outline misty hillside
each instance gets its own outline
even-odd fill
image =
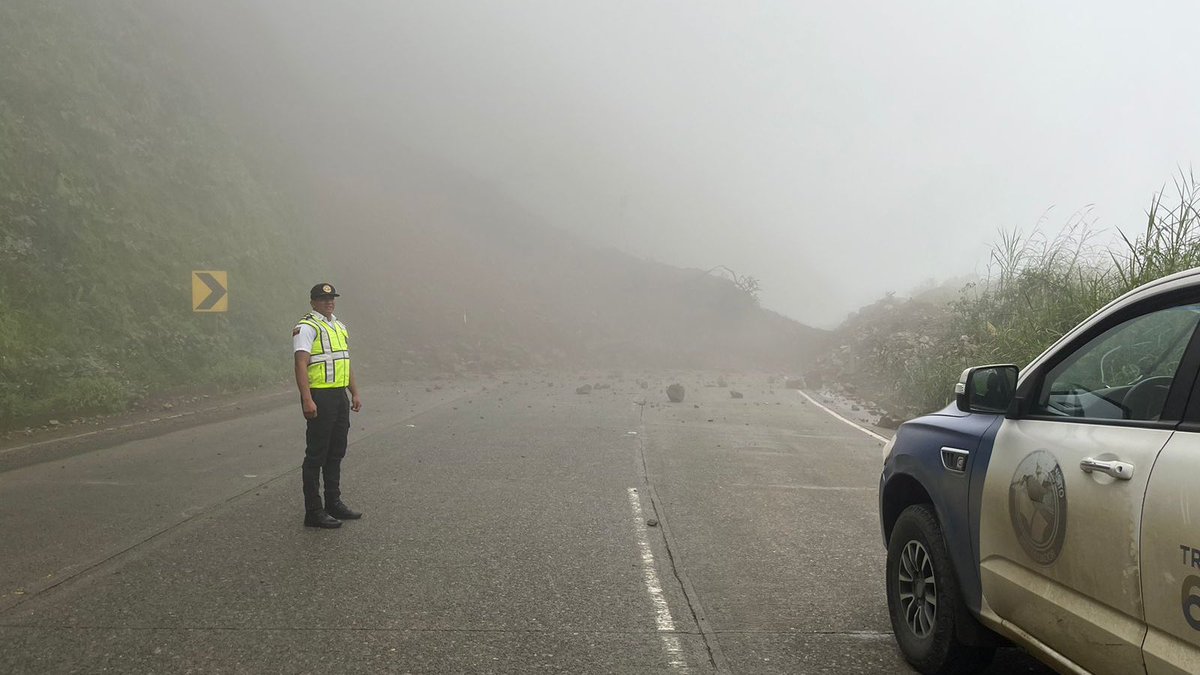
[[[445,368],[502,368],[529,365],[649,366],[798,369],[815,347],[820,333],[759,307],[753,298],[725,278],[636,259],[617,251],[589,246],[570,235],[541,224],[485,187],[447,171],[432,173],[399,163],[381,168],[374,162],[357,162],[371,170],[320,171],[314,179],[315,213],[332,225],[320,235],[346,292],[339,308],[360,330],[360,345],[386,358],[399,349],[401,362],[430,363]]]
[[[271,334],[301,275],[293,274],[305,256],[283,229],[291,224],[290,207],[251,165],[205,102],[205,93],[186,77],[155,22],[131,3],[75,3],[16,0],[0,4],[0,307],[0,424],[83,410],[119,410],[136,397],[183,384],[250,385],[275,370],[267,365],[277,351]],[[190,313],[190,270],[227,268],[240,287],[254,292],[241,294],[228,317],[201,316]]]
[[[493,368],[538,364],[644,365],[798,369],[824,334],[763,309],[726,279],[640,260],[613,250],[600,250],[533,216],[492,187],[438,158],[419,154],[401,142],[403,119],[384,129],[361,125],[353,103],[324,96],[302,85],[306,74],[294,72],[275,50],[253,2],[222,0],[215,11],[196,12],[182,7],[166,23],[177,23],[191,63],[205,64],[196,72],[224,94],[223,103],[257,144],[272,143],[272,155],[286,159],[278,169],[296,182],[322,254],[320,268],[346,291],[338,310],[356,329],[357,343],[374,365]]]
[[[726,279],[592,247],[534,218],[494,190],[433,157],[417,156],[384,132],[348,124],[337,103],[304,88],[274,57],[249,16],[197,14],[186,8],[131,2],[87,4],[25,1],[0,6],[0,303],[0,381],[0,425],[11,426],[59,415],[117,409],[150,394],[201,385],[235,388],[287,381],[290,325],[307,309],[306,287],[319,280],[333,281],[344,294],[337,309],[354,330],[357,358],[377,378],[424,372],[577,365],[798,369],[814,351],[823,333],[758,307],[756,300]],[[191,313],[189,272],[198,268],[230,271],[230,312],[221,316]]]

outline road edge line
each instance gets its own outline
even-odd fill
[[[890,439],[874,432],[848,419],[822,404],[802,390],[798,390],[798,393],[803,396],[810,402],[830,415],[881,442],[886,444]]]

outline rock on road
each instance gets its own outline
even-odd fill
[[[706,373],[614,375],[522,372],[492,378],[366,387],[363,412],[352,417],[351,444],[342,475],[345,500],[367,515],[330,532],[302,527],[299,467],[303,452],[303,421],[293,396],[253,412],[127,437],[99,434],[77,441],[71,452],[44,448],[46,461],[28,460],[31,448],[0,449],[0,643],[0,672],[120,672],[707,673],[910,673],[893,645],[883,591],[884,553],[875,509],[881,444],[759,375],[727,376],[738,400]],[[991,672],[1047,672],[1019,650],[1005,650]],[[684,403],[668,403],[663,388],[676,380],[687,387]],[[4,454],[26,458],[6,468]]]

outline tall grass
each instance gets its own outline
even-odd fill
[[[1118,230],[1118,240],[1104,244],[1089,209],[1072,214],[1056,235],[1045,234],[1046,218],[1028,234],[1015,230],[1000,232],[981,280],[965,285],[954,302],[933,303],[917,298],[901,301],[889,298],[859,311],[839,329],[841,343],[837,351],[826,356],[815,370],[821,379],[849,384],[857,395],[873,400],[896,413],[910,416],[939,408],[950,402],[953,382],[964,367],[993,362],[1009,362],[1024,366],[1067,331],[1108,302],[1143,283],[1200,265],[1200,186],[1191,172],[1181,172],[1169,190],[1165,188],[1153,194],[1143,230],[1134,235]]]
[[[1110,246],[1101,246],[1089,211],[1074,214],[1056,237],[1045,236],[1039,229],[1027,236],[1015,231],[1003,233],[992,251],[988,275],[981,285],[966,289],[952,310],[962,321],[967,335],[981,347],[976,354],[986,360],[1026,364],[1072,327],[1113,299],[1145,283],[1173,273],[1200,266],[1200,187],[1190,171],[1175,177],[1171,193],[1164,189],[1153,195],[1143,231],[1133,236],[1118,229],[1120,241]],[[924,392],[926,406],[947,401],[948,383],[943,383],[943,393]]]
[[[986,276],[980,283],[966,287],[952,309],[971,344],[977,345],[974,355],[986,361],[1005,361],[1027,363],[1039,354],[1046,346],[1113,297],[1116,289],[1110,260],[1113,253],[1096,244],[1097,236],[1090,212],[1084,211],[1072,215],[1057,236],[1047,236],[1040,227],[1027,235],[1015,230],[1001,233],[999,242],[993,246]]]
[[[1130,289],[1175,272],[1200,266],[1200,215],[1197,211],[1197,205],[1200,200],[1200,190],[1193,173],[1181,174],[1174,179],[1174,200],[1166,205],[1163,201],[1165,190],[1156,194],[1147,213],[1147,220],[1144,232],[1132,239],[1122,231],[1121,236],[1127,249],[1112,255],[1112,267],[1121,288]]]

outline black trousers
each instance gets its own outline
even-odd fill
[[[306,511],[324,508],[320,493],[320,480],[323,473],[325,505],[331,505],[340,498],[340,475],[341,463],[346,454],[349,426],[350,404],[346,388],[313,388],[311,394],[317,409],[317,417],[307,420],[306,448],[302,471],[303,491]]]

